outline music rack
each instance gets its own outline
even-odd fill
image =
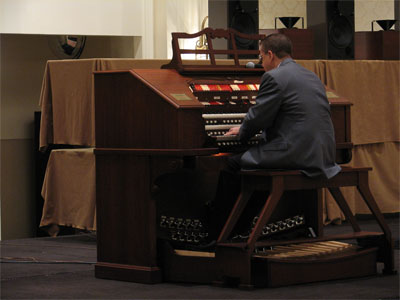
[[[161,69],[175,69],[181,74],[188,74],[192,73],[201,74],[222,74],[232,74],[261,75],[264,71],[263,69],[247,68],[244,62],[245,57],[251,55],[258,57],[259,53],[259,50],[238,49],[236,42],[236,38],[261,41],[266,35],[258,34],[245,34],[231,28],[227,29],[213,29],[208,27],[196,33],[191,34],[180,32],[172,33],[172,41],[173,57],[170,63],[162,66]],[[209,49],[181,49],[179,42],[180,39],[192,39],[203,36],[204,36]],[[182,56],[184,54],[202,54],[209,57],[209,65],[200,65],[187,63],[183,61]],[[231,45],[231,49],[214,49],[213,44],[213,40],[217,38],[225,38]],[[227,65],[217,64],[216,55],[225,55],[231,59],[231,65]]]

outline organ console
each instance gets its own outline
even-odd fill
[[[164,281],[176,281],[210,283],[216,279],[215,253],[207,247],[207,229],[203,227],[204,213],[204,203],[213,199],[219,171],[223,168],[226,158],[231,152],[240,151],[258,143],[259,139],[257,135],[244,146],[236,137],[225,137],[224,133],[231,127],[239,125],[250,107],[255,103],[262,70],[246,68],[239,55],[259,54],[257,50],[236,50],[235,35],[249,39],[262,39],[261,35],[245,35],[232,30],[215,30],[207,28],[196,34],[173,33],[172,43],[174,54],[171,63],[158,70],[141,69],[95,72],[94,77],[95,102],[96,158],[96,195],[98,261],[95,267],[95,277],[138,282],[153,283]],[[285,193],[260,238],[270,240],[277,245],[287,236],[295,234],[310,238],[323,237],[321,193],[319,189]],[[327,87],[337,144],[337,163],[345,163],[351,160],[350,111],[351,103]],[[276,247],[269,250],[265,248],[256,248],[254,256],[257,271],[256,284],[269,286],[294,283],[271,279],[271,274],[281,259],[294,259],[289,257],[275,254]],[[193,38],[206,35],[208,50],[191,50],[179,49],[178,39]],[[180,56],[187,53],[206,54],[210,59],[210,65],[185,64]],[[225,38],[232,43],[232,50],[213,50],[212,40],[216,38]],[[315,245],[323,252],[329,262],[341,256],[325,250],[330,245]],[[215,55],[233,56],[233,63],[220,65]],[[293,245],[293,252],[303,253],[309,249],[308,245],[302,250]],[[230,239],[239,240],[247,237],[236,232]],[[370,262],[376,251],[367,250],[366,254]],[[356,252],[354,247],[341,245],[340,249]],[[371,263],[363,274],[373,273]],[[319,259],[317,268],[323,268],[323,259]],[[313,259],[308,256],[302,263],[309,263]],[[266,253],[269,258],[259,260]],[[350,267],[345,262],[340,267]],[[262,271],[268,269],[269,275]]]

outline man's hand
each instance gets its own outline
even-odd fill
[[[231,127],[228,132],[227,132],[223,135],[237,135],[239,134],[240,126],[234,126],[236,127]]]

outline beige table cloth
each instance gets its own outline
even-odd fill
[[[42,217],[40,225],[44,227],[52,225],[69,226],[75,228],[87,230],[96,230],[96,221],[95,172],[95,158],[93,152],[93,148],[85,149],[70,149],[52,150],[50,155],[42,188],[42,196],[44,199],[44,204]]]

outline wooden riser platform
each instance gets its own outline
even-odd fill
[[[224,278],[224,281],[219,281],[220,268],[217,264],[214,252],[203,252],[179,250],[175,250],[167,246],[163,252],[163,280],[169,282],[180,282],[225,285],[238,283],[240,288],[265,287],[273,287],[314,282],[359,277],[370,276],[377,273],[377,256],[378,248],[374,247],[347,251],[345,252],[316,257],[283,259],[263,257],[259,255],[254,255],[251,260],[252,285],[240,285],[238,279],[234,277],[230,278]],[[230,267],[235,268],[235,261],[224,265]]]
[[[264,286],[273,287],[307,283],[314,282],[340,279],[369,276],[377,274],[377,248],[370,248],[340,255],[335,255],[325,258],[299,259],[268,259],[258,258],[254,259],[254,273],[253,277],[255,286]]]

